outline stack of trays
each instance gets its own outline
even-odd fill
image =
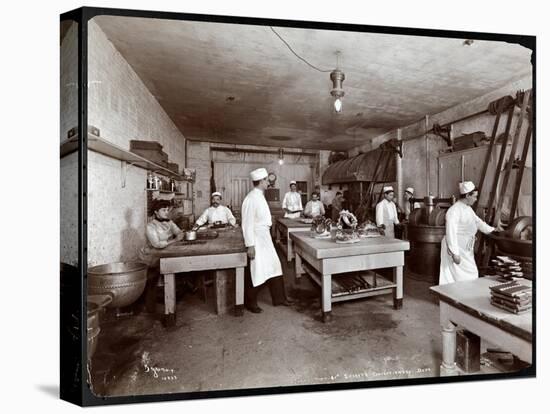
[[[512,313],[521,313],[530,310],[532,305],[532,287],[524,285],[516,281],[512,281],[496,285],[490,287],[491,293],[491,304]]]
[[[498,256],[494,259],[492,261],[494,272],[497,275],[502,279],[510,280],[515,277],[519,278],[524,277],[524,274],[521,263],[517,261],[506,256]]]

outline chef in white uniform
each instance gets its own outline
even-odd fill
[[[474,257],[474,251],[475,237],[478,230],[486,234],[493,233],[496,229],[486,223],[475,214],[471,206],[477,201],[478,195],[478,191],[472,182],[467,181],[459,184],[459,188],[461,196],[459,200],[449,208],[446,214],[446,232],[441,244],[441,258],[439,283],[440,285],[462,281],[473,280],[478,278],[478,271]]]
[[[384,198],[376,206],[376,225],[384,229],[385,235],[386,237],[395,238],[394,224],[399,224],[396,205],[393,200],[394,198],[394,191],[392,186],[386,186],[383,188]]]
[[[323,204],[319,199],[319,195],[316,191],[312,193],[312,198],[306,205],[304,211],[304,216],[314,218],[318,216],[325,216],[325,210]]]
[[[274,306],[283,305],[288,306],[292,303],[287,300],[284,289],[284,283],[282,275],[282,267],[271,238],[270,229],[272,222],[271,214],[264,193],[269,184],[267,178],[268,174],[266,168],[259,168],[250,173],[254,187],[244,199],[241,210],[242,218],[242,229],[248,257],[250,261],[245,277],[245,307],[253,313],[263,312],[257,303],[258,288],[267,281]]]
[[[230,209],[225,206],[221,204],[222,197],[220,192],[214,192],[211,196],[211,206],[205,210],[197,220],[194,225],[193,230],[197,230],[201,226],[205,224],[213,225],[218,223],[223,224],[229,224],[234,227],[237,226],[235,217],[233,215]]]
[[[297,192],[297,188],[296,181],[290,181],[290,191],[286,193],[283,199],[282,206],[285,212],[284,218],[299,218],[301,213],[303,209],[301,199],[301,194]]]
[[[414,197],[414,188],[410,187],[409,187],[405,189],[404,198],[404,202],[403,211],[405,218],[405,220],[408,220],[410,214],[413,210],[421,207],[420,203],[416,202],[414,202],[414,204],[411,209],[411,204],[409,200]]]

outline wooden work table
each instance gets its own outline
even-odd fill
[[[459,372],[455,362],[456,346],[456,324],[500,347],[510,352],[526,362],[532,363],[532,314],[531,310],[521,314],[510,313],[490,304],[490,286],[499,284],[495,276],[479,278],[471,281],[459,282],[431,287],[431,291],[438,296],[440,305],[440,320],[442,332],[443,348],[443,355],[440,370],[441,375],[457,375]],[[531,286],[531,281],[523,280],[519,282]]]
[[[228,269],[235,269],[235,314],[240,317],[243,313],[244,303],[244,269],[247,264],[247,255],[241,228],[227,229],[216,230],[218,237],[213,239],[204,239],[207,243],[197,244],[187,244],[183,242],[173,244],[155,253],[160,259],[160,272],[164,277],[165,305],[165,315],[166,325],[175,325],[176,310],[175,303],[175,277],[176,273],[207,270],[213,270],[217,271],[216,279],[220,271]],[[199,241],[203,232],[199,231]]]
[[[288,262],[291,262],[294,257],[293,244],[290,233],[298,231],[303,231],[311,228],[311,224],[304,223],[300,221],[302,219],[278,218],[275,223],[275,229],[276,245],[282,249],[286,256]],[[282,239],[286,239],[284,243]]]
[[[409,242],[397,239],[383,237],[367,238],[352,244],[338,244],[330,239],[315,239],[310,236],[310,232],[293,232],[289,235],[294,244],[296,276],[298,282],[302,274],[306,271],[322,288],[322,309],[323,321],[329,320],[331,316],[331,304],[336,302],[383,294],[393,293],[394,299],[394,309],[402,308],[404,252],[409,249]],[[393,284],[384,279],[384,283],[377,284],[375,272],[372,287],[359,292],[345,295],[335,295],[332,291],[332,277],[352,272],[359,272],[383,268],[393,268]]]

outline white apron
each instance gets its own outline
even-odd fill
[[[290,191],[285,194],[282,205],[283,209],[288,209],[292,211],[301,210],[297,212],[291,213],[285,212],[284,217],[287,218],[300,218],[300,211],[303,211],[301,200],[301,196],[298,192],[294,192]]]
[[[270,227],[266,226],[257,226],[254,231],[255,233],[255,258],[250,261],[250,269],[253,286],[256,287],[262,284],[270,278],[282,275],[282,267],[273,243],[270,232]]]
[[[270,234],[270,228],[272,224],[271,215],[269,207],[262,191],[255,187],[244,199],[241,210],[243,235],[246,248],[254,245],[255,253],[255,258],[250,261],[250,267],[252,283],[254,287],[261,285],[267,280],[273,277],[282,275],[282,268]]]
[[[474,256],[473,247],[475,243],[475,236],[470,236],[460,235],[457,237],[458,241],[460,260],[460,264],[455,264],[449,252],[446,237],[442,238],[440,259],[441,258],[439,283],[440,285],[457,282],[478,279],[478,271]]]
[[[488,225],[475,214],[471,207],[459,201],[452,206],[446,213],[446,236],[442,239],[441,246],[441,257],[439,285],[463,281],[473,280],[478,278],[478,271],[474,256],[474,251],[475,237],[478,230],[486,234],[491,232],[495,229]],[[460,255],[460,264],[455,264],[452,258],[451,252]]]
[[[396,207],[395,203],[389,202],[385,199],[377,203],[376,210],[376,224],[379,226],[384,223],[385,227],[385,236],[391,238],[395,238],[394,225],[395,224],[399,223]]]

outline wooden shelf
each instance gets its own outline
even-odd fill
[[[104,139],[88,133],[88,149],[106,156],[126,162],[129,164],[172,178],[178,181],[192,182],[183,176],[140,156],[111,143]],[[61,158],[73,152],[78,150],[78,135],[73,137],[61,143],[60,154]]]
[[[155,192],[164,193],[168,193],[178,195],[184,195],[187,193],[174,191],[167,190],[163,190],[149,189],[145,189],[145,191]]]

